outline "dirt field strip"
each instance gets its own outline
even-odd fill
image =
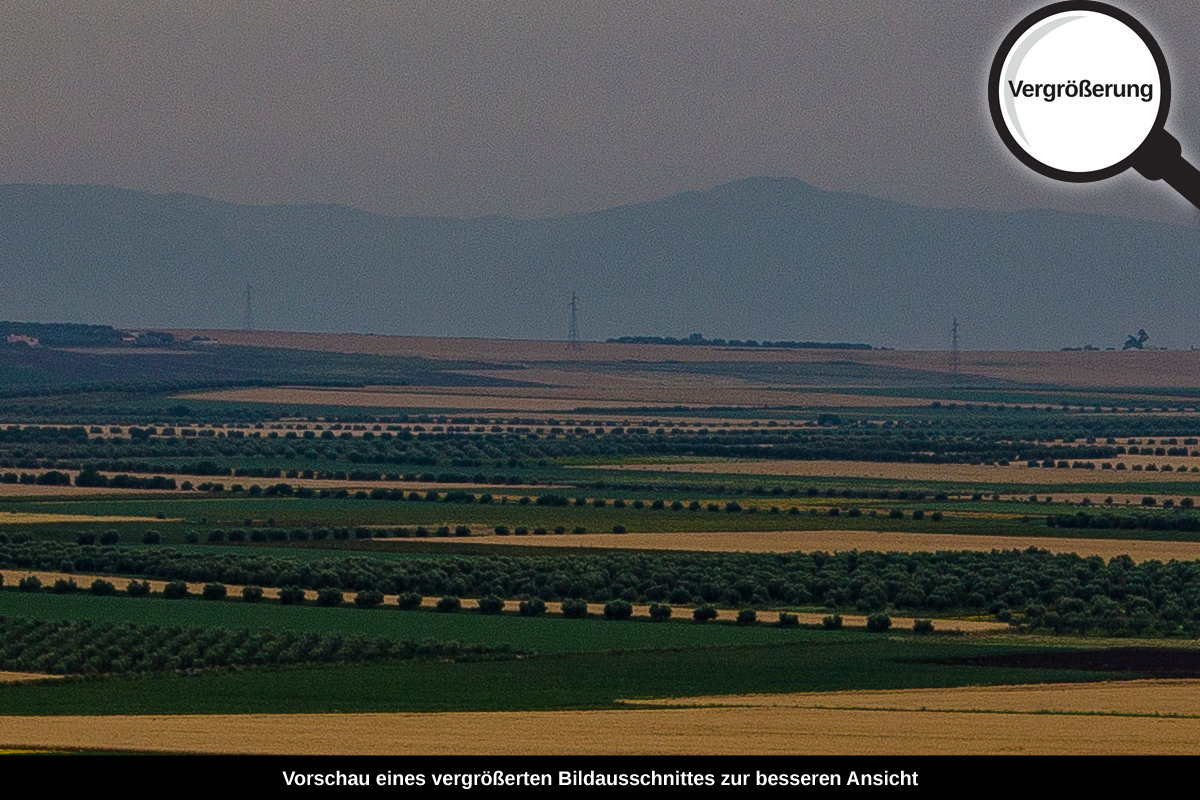
[[[1140,540],[968,535],[840,530],[823,531],[792,531],[678,532],[507,537],[489,536],[470,537],[471,543],[541,547],[606,548],[711,552],[843,552],[851,550],[889,552],[929,552],[943,550],[983,551],[1037,548],[1057,553],[1075,553],[1085,557],[1097,555],[1107,559],[1126,554],[1136,561],[1200,560],[1200,542],[1144,541]]]
[[[384,714],[0,717],[0,747],[262,754],[516,755],[521,754],[754,754],[855,755],[910,754],[1195,754],[1200,735],[1200,719],[1191,718],[880,711],[770,707],[596,711]]]
[[[1054,502],[1081,505],[1084,499],[1090,500],[1090,507],[1084,506],[1079,509],[1093,514],[1122,509],[1128,511],[1136,507],[1141,509],[1141,502],[1146,493],[1129,494],[1096,492],[1085,492],[1076,490],[1064,492],[1055,491],[1051,494],[1038,494],[1039,503],[1052,496]],[[1177,501],[1183,497],[1189,496],[1170,492],[1154,491],[1153,496],[1160,500],[1171,498]],[[1037,513],[1039,507],[1033,503],[1014,509],[1013,514]],[[1028,501],[1029,494],[1000,494],[1002,500]],[[1110,505],[1104,502],[1107,497],[1112,497],[1114,502]],[[1073,513],[1075,509],[1067,510]]]
[[[1034,713],[1159,716],[1200,718],[1200,680],[1152,680],[1112,682],[921,689],[696,697],[645,701],[627,701],[639,706],[720,706],[899,710],[910,711],[983,711],[1005,713]]]
[[[161,490],[151,490],[127,488],[58,486],[27,484],[12,484],[0,483],[0,497],[25,497],[45,499],[68,498],[83,496],[112,495],[127,495],[138,494],[154,496]]]
[[[754,475],[788,477],[821,477],[952,482],[982,485],[1022,484],[1041,485],[1103,484],[1133,482],[1154,482],[1159,483],[1200,482],[1200,473],[1180,472],[1152,472],[1124,470],[1032,468],[1022,463],[1005,467],[956,464],[918,464],[852,461],[814,461],[757,460],[753,461],[699,462],[689,463],[671,462],[655,463],[578,465],[583,469],[600,469],[641,472],[673,472],[702,474]],[[1159,463],[1168,463],[1171,459],[1160,459]],[[1181,463],[1186,459],[1173,459]]]
[[[0,570],[5,586],[13,586],[26,576],[36,576],[45,588],[51,586],[58,580],[74,579],[80,591],[86,591],[94,580],[101,578],[112,582],[117,590],[124,591],[130,582],[137,579],[116,576],[80,575],[52,572],[24,570]],[[974,620],[937,619],[934,626],[938,630],[959,630],[972,632],[1009,630],[1009,626],[1004,623]],[[849,614],[842,617],[845,627],[866,627],[866,616]],[[893,629],[898,632],[911,629],[915,618],[893,617]],[[801,624],[820,624],[826,614],[801,613],[797,615]],[[740,609],[718,609],[718,620],[736,620]],[[673,607],[673,616],[677,619],[691,619],[692,608]],[[779,611],[764,610],[758,612],[760,622],[775,622]],[[649,605],[633,605],[633,617],[649,618]],[[478,599],[462,598],[460,602],[464,611],[475,611],[478,607]],[[603,616],[605,603],[589,603],[588,610],[592,616]],[[547,613],[561,614],[561,602],[546,601]],[[422,608],[435,608],[440,597],[422,597]],[[188,583],[189,593],[199,596],[203,591],[204,583]],[[263,587],[263,597],[275,599],[279,596],[279,588]],[[228,597],[239,598],[243,586],[227,585]],[[516,611],[520,601],[505,598],[505,611]],[[149,580],[152,591],[161,592],[167,581]],[[353,604],[357,592],[343,592],[345,604]],[[384,605],[396,605],[398,595],[385,595]],[[307,590],[304,597],[309,601],[316,601],[318,591]]]
[[[573,413],[578,409],[621,409],[633,406],[666,410],[681,407],[724,407],[751,408],[769,406],[826,408],[831,407],[867,408],[928,405],[928,400],[831,393],[791,392],[785,390],[752,388],[710,389],[700,392],[686,390],[633,392],[621,397],[584,397],[574,390],[534,389],[521,390],[506,388],[502,394],[492,387],[455,387],[451,390],[429,386],[405,387],[405,391],[334,389],[298,386],[221,390],[177,395],[174,399],[285,404],[303,404],[387,408],[424,408],[452,410]],[[553,396],[557,390],[564,396]]]
[[[7,683],[20,682],[34,680],[60,679],[62,676],[31,673],[0,671],[0,683]]]
[[[106,516],[67,514],[54,514],[11,512],[0,512],[0,525],[13,524],[81,523],[149,522],[154,523],[177,522],[182,520],[176,518],[168,518],[162,519],[155,517],[131,516]]]

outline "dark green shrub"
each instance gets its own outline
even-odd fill
[[[212,582],[207,584],[203,587],[202,594],[202,599],[207,600],[224,600],[227,595],[227,588],[224,583]]]
[[[631,603],[623,600],[613,600],[605,604],[604,609],[604,615],[606,619],[619,620],[625,620],[631,618],[633,608]]]
[[[518,609],[521,616],[537,616],[546,612],[546,604],[541,598],[530,598],[519,603]]]
[[[523,526],[517,526],[514,531],[514,535],[519,536],[523,536],[528,535],[529,531],[527,527]]]
[[[455,528],[454,533],[455,537],[465,537],[470,536],[471,531],[469,527],[465,525],[460,525]]]
[[[344,601],[344,596],[342,591],[334,587],[324,587],[319,590],[317,600],[317,604],[324,607],[334,607],[342,605]]]
[[[891,619],[887,614],[883,613],[870,614],[867,618],[867,630],[871,632],[886,632],[891,626]]]
[[[587,532],[586,528],[582,526],[576,526],[573,530],[573,534],[583,534]]]
[[[52,588],[52,592],[56,594],[70,594],[74,593],[79,589],[73,578],[69,579],[63,579],[61,578],[56,580]]]
[[[789,627],[799,627],[799,617],[795,614],[780,611],[777,626],[782,628]]]
[[[120,543],[120,535],[115,531],[107,531],[100,536],[100,543],[103,545],[112,545]]]
[[[840,630],[843,625],[843,620],[841,616],[837,614],[823,617],[822,626],[825,630]]]
[[[926,635],[934,633],[934,625],[932,620],[928,619],[918,619],[914,621],[913,628],[913,633],[919,635]]]
[[[423,597],[419,593],[413,592],[399,594],[397,601],[399,607],[404,610],[415,610],[421,607]]]
[[[588,604],[584,599],[569,599],[562,601],[561,605],[562,615],[566,618],[584,618],[588,616]]]
[[[95,579],[90,586],[90,592],[96,596],[110,596],[116,593],[115,585],[112,582],[102,579]]]
[[[167,583],[164,587],[162,594],[165,599],[185,599],[189,594],[189,590],[186,582],[179,580],[175,580]]]
[[[683,586],[677,586],[670,591],[668,597],[668,601],[673,604],[680,605],[686,605],[691,603],[693,599],[692,592],[687,588]]]
[[[195,531],[189,531],[184,534],[184,542],[191,544],[195,544],[199,542],[199,534]]]
[[[95,543],[97,538],[95,533],[88,531],[90,532],[82,532],[77,535],[77,543],[80,545],[91,545]]]
[[[158,544],[161,540],[161,535],[156,531],[147,531],[142,538],[142,544]]]
[[[286,605],[301,605],[305,599],[305,591],[297,585],[282,587],[279,591],[279,599],[281,604]]]
[[[657,603],[654,603],[649,606],[649,614],[651,619],[655,621],[662,621],[669,620],[672,614],[672,609],[670,605]]]
[[[125,590],[128,597],[146,597],[150,595],[151,591],[151,587],[148,581],[144,581],[131,580],[127,585]]]
[[[254,603],[260,602],[263,596],[263,591],[262,587],[256,586],[245,586],[242,591],[242,597],[245,602]]]
[[[736,621],[738,625],[747,626],[757,624],[757,614],[755,610],[750,608],[739,610]]]
[[[354,601],[355,605],[361,608],[370,608],[378,606],[382,604],[384,600],[384,594],[378,590],[368,589],[364,589],[357,593]]]
[[[436,608],[438,612],[449,613],[458,612],[461,608],[461,602],[459,598],[455,596],[444,596],[437,601]]]
[[[499,536],[506,536],[510,535],[510,529],[505,525],[499,525],[494,528],[494,533]]]
[[[617,525],[613,526],[612,533],[617,534],[625,534],[627,531],[625,525]]]
[[[693,609],[693,618],[696,622],[705,623],[717,617],[717,609],[713,606],[709,604],[704,604]]]
[[[505,604],[501,598],[494,596],[488,596],[478,599],[478,605],[479,613],[483,614],[492,615],[501,613]]]

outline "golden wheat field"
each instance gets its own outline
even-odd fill
[[[844,552],[850,550],[892,552],[961,551],[1022,550],[1033,547],[1057,553],[1075,553],[1083,557],[1100,556],[1106,559],[1126,554],[1136,561],[1200,560],[1200,542],[1181,542],[1114,539],[1100,539],[886,532],[881,531],[827,530],[823,531],[792,531],[672,532],[509,537],[481,536],[470,541],[491,544],[536,547],[563,547],[711,552]]]
[[[674,706],[720,706],[863,709],[913,711],[987,711],[1008,713],[1107,714],[1149,716],[1200,717],[1200,680],[1155,680],[1111,682],[892,690],[698,697],[642,701],[637,705]]]
[[[662,755],[677,754],[725,755],[1040,754],[1194,754],[1200,737],[1200,718],[1190,717],[1123,716],[1081,713],[1015,713],[992,711],[869,710],[762,706],[748,707],[669,708],[598,711],[384,714],[0,717],[0,747],[254,754],[496,755],[557,754]],[[972,702],[987,703],[987,697],[974,697]]]

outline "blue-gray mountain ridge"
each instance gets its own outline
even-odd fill
[[[1131,330],[1149,329],[1154,344],[1184,347],[1200,343],[1194,299],[1200,296],[1200,230],[1149,221],[1046,210],[1013,212],[924,208],[853,194],[822,191],[793,178],[750,178],[635,205],[543,219],[390,217],[334,205],[241,205],[182,194],[155,194],[106,186],[0,185],[0,319],[101,323],[132,328],[236,328],[242,325],[244,288],[251,283],[256,324],[263,329],[386,334],[566,339],[571,292],[579,293],[579,328],[584,339],[644,335],[866,342],[879,346],[946,349],[951,318],[957,316],[965,349],[1054,349],[1069,345],[1120,345]]]

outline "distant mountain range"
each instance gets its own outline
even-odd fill
[[[1042,210],[1007,213],[967,209],[928,209],[853,194],[825,192],[794,179],[747,178],[702,192],[688,192],[652,202],[545,219],[389,217],[332,205],[247,206],[179,194],[160,195],[100,186],[0,185],[0,319],[101,323],[127,328],[238,328],[243,324],[245,284],[249,283],[256,327],[276,330],[549,339],[567,339],[571,293],[579,295],[579,328],[584,340],[624,336],[658,336],[849,342],[908,348],[948,348],[951,318],[957,315],[964,349],[1057,349],[1063,346],[1120,346],[1127,334],[1146,328],[1152,345],[1200,345],[1200,230],[1140,220]]]

